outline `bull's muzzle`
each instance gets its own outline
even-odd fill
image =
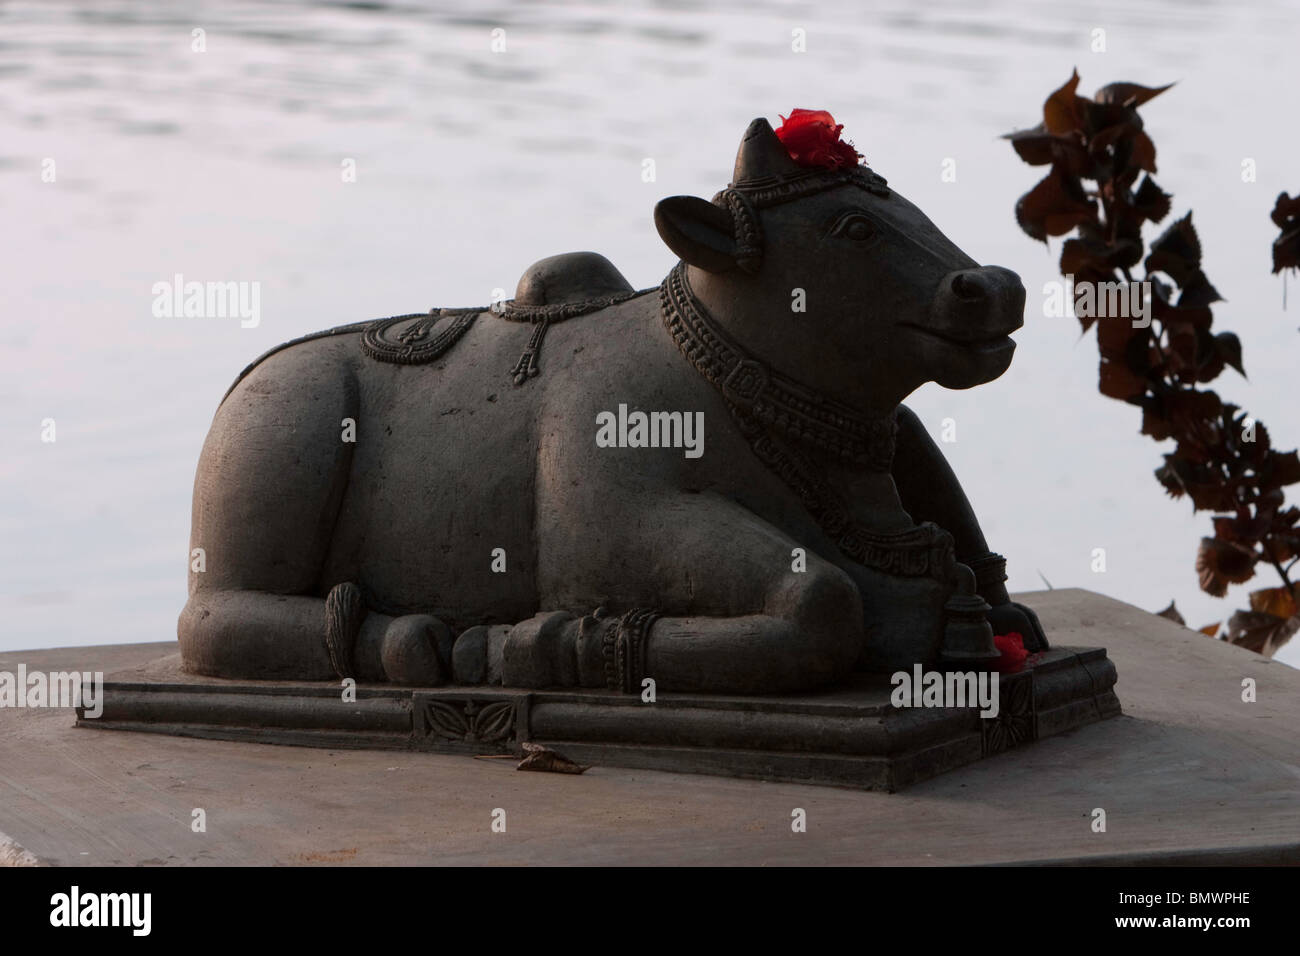
[[[1007,336],[1022,326],[1025,300],[1025,290],[1017,274],[1000,266],[985,266],[951,272],[941,280],[932,306],[928,331],[956,342],[980,343]]]

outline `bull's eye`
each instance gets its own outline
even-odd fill
[[[864,242],[875,238],[876,230],[873,223],[864,215],[851,213],[842,217],[836,222],[831,231],[832,235],[839,238],[846,238],[858,242]]]

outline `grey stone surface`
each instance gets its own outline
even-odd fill
[[[579,776],[514,772],[514,760],[399,752],[323,750],[76,729],[69,710],[0,710],[0,829],[44,862],[107,864],[708,864],[963,864],[1047,861],[1239,864],[1298,861],[1300,791],[1300,672],[1107,598],[1074,589],[1018,596],[1039,609],[1044,624],[1062,645],[1106,645],[1121,674],[1125,714],[942,774],[898,794],[600,767]],[[0,668],[121,670],[154,661],[167,645],[147,644],[0,654]],[[191,832],[191,812],[198,806],[207,810],[208,833]],[[807,811],[808,832],[791,833],[792,809]],[[1107,833],[1091,831],[1092,810],[1107,810]],[[507,810],[507,833],[490,831],[495,808]],[[1257,681],[1257,703],[1242,702],[1242,680]]]
[[[467,673],[519,687],[595,686],[638,691],[645,676],[666,692],[783,693],[844,682],[856,668],[884,672],[943,657],[948,621],[971,616],[952,639],[963,662],[985,664],[996,657],[992,633],[1021,632],[1033,648],[1045,642],[1032,612],[1008,599],[1001,570],[957,481],[921,424],[898,403],[926,381],[965,389],[995,379],[1009,366],[1025,294],[1015,273],[975,262],[872,171],[811,169],[796,164],[763,119],[745,132],[730,184],[715,200],[667,197],[654,210],[659,234],[681,260],[657,294],[634,294],[609,262],[592,252],[550,257],[526,272],[513,301],[491,309],[449,309],[342,327],[281,346],[246,371],[218,407],[195,479],[191,547],[205,552],[206,570],[194,572],[177,631],[187,668],[211,676],[324,680],[339,675],[411,685],[453,680],[457,657]],[[690,458],[682,447],[597,447],[599,417],[621,410],[703,417],[703,455]],[[467,631],[483,663],[440,645]],[[471,629],[485,625],[511,627],[502,647]]]

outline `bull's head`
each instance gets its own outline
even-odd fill
[[[929,380],[959,390],[997,379],[1008,367],[1016,345],[1008,336],[1022,325],[1025,293],[1017,275],[1005,268],[979,265],[957,247],[918,209],[863,166],[845,174],[797,166],[766,120],[756,119],[747,130],[739,151],[731,187],[710,202],[690,196],[670,197],[659,202],[654,215],[661,238],[687,265],[687,279],[699,303],[751,353],[779,371],[869,415],[886,415],[912,391]],[[795,311],[801,297],[806,311]]]

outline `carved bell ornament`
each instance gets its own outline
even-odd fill
[[[940,664],[951,670],[986,670],[995,668],[1001,656],[995,644],[993,631],[986,617],[991,608],[975,590],[976,581],[974,573],[967,565],[957,563],[956,567],[956,588],[944,607],[945,618],[944,633],[940,654]]]

